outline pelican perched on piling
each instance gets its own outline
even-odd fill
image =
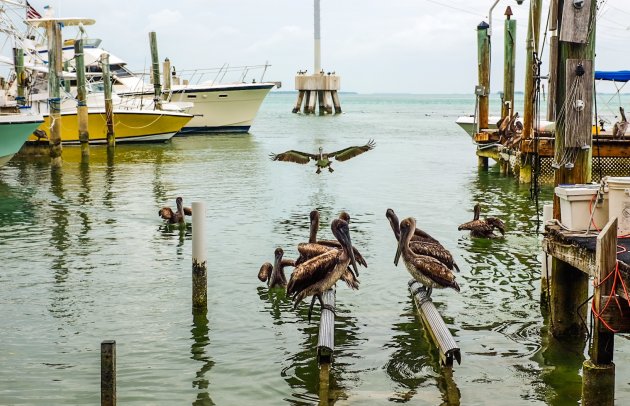
[[[401,233],[397,250],[394,262],[397,267],[401,255],[408,271],[412,276],[416,280],[427,288],[427,297],[430,297],[433,288],[451,288],[459,292],[460,288],[455,280],[455,276],[447,266],[438,260],[430,256],[417,254],[412,250],[410,246],[416,225],[415,219],[410,217],[403,220],[400,224],[400,229]]]
[[[284,288],[287,284],[286,278],[284,272],[284,268],[287,266],[295,267],[295,260],[283,259],[284,251],[279,246],[274,253],[275,260],[273,266],[271,263],[267,262],[262,265],[258,274],[258,279],[267,283],[268,288],[280,287]]]
[[[277,154],[271,153],[270,157],[272,161],[277,161],[292,162],[302,164],[306,164],[311,160],[315,160],[317,168],[316,173],[319,174],[323,168],[328,168],[329,172],[333,172],[334,170],[331,166],[333,158],[340,162],[345,161],[370,150],[374,148],[375,146],[374,140],[369,140],[368,143],[362,146],[353,146],[337,151],[329,153],[324,153],[322,147],[319,148],[319,152],[316,154],[307,153],[295,150],[291,150]]]
[[[417,254],[430,256],[440,261],[450,269],[459,271],[459,267],[454,261],[452,254],[437,240],[421,229],[415,228],[412,238],[409,245],[412,251]],[[400,241],[400,226],[398,218],[392,209],[387,209],[386,216],[389,221],[397,241]]]
[[[474,213],[473,220],[459,225],[458,230],[471,230],[470,236],[474,237],[489,238],[497,237],[494,233],[495,227],[503,236],[505,233],[505,225],[501,220],[495,217],[487,217],[483,219],[480,218],[480,214],[481,208],[478,202],[474,207]]]
[[[310,322],[314,301],[318,299],[322,308],[327,308],[334,312],[334,310],[323,303],[322,294],[337,282],[351,265],[356,275],[357,267],[350,236],[348,223],[340,219],[333,219],[331,226],[332,233],[341,245],[342,249],[332,249],[297,266],[293,272],[287,285],[287,295],[292,297],[295,309],[306,296],[313,296],[309,309],[308,318]]]
[[[176,197],[176,209],[175,213],[171,208],[166,206],[161,208],[158,212],[158,215],[169,223],[171,224],[180,223],[184,222],[185,215],[192,216],[192,209],[188,207],[183,207],[183,201],[182,197]]]

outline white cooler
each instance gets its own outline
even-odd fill
[[[609,205],[610,203],[609,215],[610,221],[617,216],[618,222],[618,235],[625,235],[630,234],[630,177],[608,177],[607,181],[609,189]]]
[[[609,215],[609,204],[608,193],[604,193],[603,202],[599,203],[596,202],[596,196],[600,186],[599,184],[568,184],[557,186],[554,191],[559,198],[561,215],[561,222],[569,231],[585,231],[588,229],[595,231],[597,227],[600,231],[607,224]],[[589,228],[589,221],[591,217],[591,213],[590,209],[594,209],[593,218],[595,226],[591,223]]]

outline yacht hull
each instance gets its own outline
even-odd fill
[[[34,117],[15,115],[17,116],[0,116],[0,166],[4,165],[17,153],[28,138],[42,123],[42,119]]]

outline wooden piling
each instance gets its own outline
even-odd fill
[[[504,99],[502,106],[501,118],[514,113],[514,100],[515,78],[515,51],[516,33],[517,21],[511,19],[512,12],[510,7],[508,5],[506,12],[505,11],[506,18],[504,26],[504,83],[503,87]]]
[[[458,364],[461,364],[461,353],[458,346],[432,301],[427,295],[426,289],[418,282],[412,279],[408,284],[416,306],[416,309],[426,330],[429,332],[433,342],[439,352],[441,365],[447,367],[453,367],[453,360],[457,360]]]
[[[549,65],[548,69],[549,73],[547,93],[547,121],[556,121],[556,96],[557,88],[556,75],[558,60],[558,37],[557,33],[558,23],[558,0],[551,0],[549,7],[549,24],[548,28],[549,36]]]
[[[25,97],[26,93],[25,79],[26,75],[24,64],[24,52],[22,48],[13,48],[13,57],[16,76],[17,91],[17,95],[16,100],[18,106],[24,106],[26,103]]]
[[[77,108],[78,126],[79,138],[81,145],[81,151],[82,157],[89,157],[89,143],[88,120],[87,94],[86,89],[86,82],[84,56],[82,39],[77,39],[74,44],[74,49],[76,65],[77,85]]]
[[[538,69],[537,62],[539,44],[541,16],[541,6],[542,0],[530,0],[530,9],[528,21],[528,30],[526,44],[526,52],[524,96],[523,121],[523,130],[521,136],[524,141],[533,138],[534,116],[534,96],[537,89],[536,81],[538,80],[534,76]]]
[[[115,147],[115,136],[113,122],[113,114],[112,91],[112,86],[109,59],[109,54],[103,52],[101,58],[104,91],[106,123],[107,129],[107,145],[109,149]]]
[[[106,340],[101,343],[101,406],[115,406],[117,401],[116,390],[116,341],[112,340]]]
[[[171,64],[169,58],[165,58],[163,65],[164,92],[162,96],[163,100],[168,100],[171,88]]]
[[[541,308],[547,309],[550,302],[550,286],[552,262],[552,257],[543,251],[543,257],[541,261]],[[553,219],[553,205],[549,204],[543,205],[542,227],[544,228],[548,221]]]
[[[478,62],[478,79],[479,85],[483,90],[478,96],[478,114],[477,121],[479,129],[488,129],[489,104],[490,82],[490,38],[488,34],[489,25],[485,22],[481,22],[477,27]]]
[[[46,25],[48,41],[48,65],[49,69],[48,76],[48,106],[50,121],[50,130],[49,143],[51,163],[51,167],[58,167],[62,166],[61,121],[60,107],[61,107],[59,74],[61,59],[61,29],[58,22],[52,21],[48,21]]]
[[[478,157],[478,168],[483,170],[487,170],[489,166],[489,162],[487,157],[479,156]]]
[[[192,202],[192,251],[192,303],[193,309],[207,309],[207,258],[205,236],[205,230],[206,212],[205,203],[201,202]]]
[[[588,275],[575,268],[567,263],[553,257],[552,263],[551,284],[551,299],[550,303],[551,317],[552,324],[550,330],[554,337],[559,338],[567,338],[585,336],[586,330],[582,320],[586,320],[587,312],[586,306],[580,306],[588,296]]]
[[[154,88],[154,109],[161,109],[161,105],[162,91],[160,80],[159,59],[158,52],[156,32],[153,31],[149,33],[150,44],[152,63],[152,76]]]
[[[334,334],[335,314],[328,309],[322,309],[321,313],[317,349],[318,364],[328,364],[332,363],[334,350]],[[335,306],[335,291],[334,287],[323,293],[322,298],[325,305],[328,305],[334,308]]]

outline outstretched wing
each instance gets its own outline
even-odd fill
[[[327,154],[329,158],[334,157],[338,161],[345,161],[370,150],[374,148],[375,144],[374,140],[369,140],[368,143],[362,146],[354,146],[350,147],[331,153]]]
[[[270,153],[270,159],[273,161],[277,161],[292,162],[302,164],[306,164],[312,159],[316,160],[318,156],[311,154],[302,152],[294,150],[290,150],[279,154]]]

